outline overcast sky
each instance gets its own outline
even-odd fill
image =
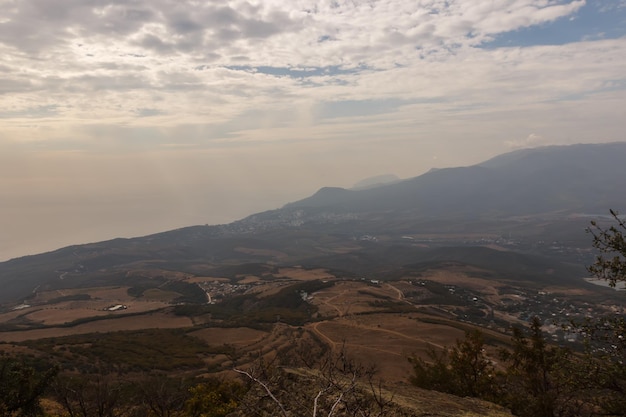
[[[143,235],[189,225],[225,223],[305,197],[323,186],[349,187],[363,178],[383,174],[414,177],[434,167],[470,165],[519,147],[626,140],[626,0],[114,0],[0,0],[0,260],[49,250],[71,244]]]

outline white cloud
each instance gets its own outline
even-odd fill
[[[509,147],[514,149],[521,148],[530,148],[540,146],[547,145],[548,143],[542,136],[535,133],[530,133],[527,137],[520,140],[506,141],[505,144]]]

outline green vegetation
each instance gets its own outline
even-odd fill
[[[565,348],[549,345],[542,334],[540,320],[534,318],[527,333],[520,328],[514,328],[511,343],[511,349],[500,349],[499,358],[505,368],[497,370],[488,356],[483,337],[480,332],[468,332],[464,340],[457,342],[456,346],[442,352],[432,351],[429,362],[419,359],[411,359],[414,373],[410,381],[417,386],[463,396],[477,397],[500,404],[510,409],[518,417],[573,417],[591,415],[602,406],[593,399],[597,386],[589,377],[589,367],[596,363],[577,356]]]
[[[40,404],[41,397],[57,373],[57,367],[37,368],[26,363],[23,359],[0,356],[0,416],[4,417],[21,416],[38,416],[43,414]]]
[[[250,294],[236,295],[228,298],[218,304],[210,305],[192,306],[186,305],[176,306],[174,310],[177,315],[194,316],[210,315],[213,320],[218,320],[222,326],[237,327],[263,328],[267,325],[278,321],[293,325],[302,325],[311,320],[311,316],[317,311],[317,307],[313,306],[305,300],[307,294],[332,286],[332,282],[323,282],[319,280],[299,282],[286,286],[276,293],[271,295],[260,297],[256,294]]]
[[[380,312],[392,314],[395,313],[406,313],[415,312],[415,306],[400,301],[388,300],[375,300],[368,303],[372,307],[383,309],[382,311],[373,311],[369,313],[373,314],[380,313]],[[361,314],[366,314],[365,312]]]
[[[601,252],[596,258],[594,263],[587,269],[596,277],[607,280],[612,287],[615,287],[618,282],[626,282],[626,223],[621,219],[616,211],[610,209],[610,213],[616,223],[607,228],[602,227],[595,221],[591,221],[591,227],[586,230],[593,235],[593,246]]]
[[[174,300],[174,302],[183,303],[194,303],[201,304],[207,302],[207,296],[204,290],[201,289],[197,284],[180,281],[169,281],[168,283],[161,287],[161,289],[178,293],[181,296]]]
[[[158,289],[159,290],[174,293],[178,296],[172,301],[178,303],[194,303],[199,304],[206,303],[207,299],[206,293],[196,284],[182,281],[169,281],[163,278],[157,278],[151,279],[138,277],[131,280],[132,284],[127,291],[130,296],[138,298],[143,296],[146,291]]]
[[[243,263],[235,265],[225,265],[212,268],[207,272],[212,276],[229,278],[234,282],[241,277],[249,275],[262,277],[268,275],[272,275],[278,272],[278,268],[271,265],[260,263]]]
[[[441,353],[432,351],[429,362],[413,358],[413,383],[421,387],[461,395],[468,395],[493,401],[510,408],[515,415],[529,417],[626,416],[626,366],[626,322],[622,316],[587,321],[583,324],[572,323],[571,331],[577,331],[584,336],[584,352],[577,354],[565,348],[549,344],[542,333],[540,320],[535,317],[526,331],[514,326],[510,349],[500,349],[499,358],[505,366],[499,371],[488,360],[483,339],[479,333],[467,333],[465,340],[457,342],[456,346]],[[601,252],[588,270],[597,277],[608,281],[612,287],[626,280],[626,224],[615,211],[610,212],[617,225],[604,228],[594,221],[588,230],[593,236],[593,246]]]
[[[233,381],[224,381],[217,379],[213,379],[193,386],[189,389],[189,397],[185,402],[184,408],[185,412],[185,417],[219,417],[226,416],[236,410],[239,405],[240,400],[246,392],[247,388],[239,382]]]
[[[488,357],[484,348],[484,338],[482,332],[476,331],[467,332],[465,339],[457,342],[456,346],[441,352],[431,349],[429,353],[431,364],[420,358],[411,358],[410,361],[413,365],[414,374],[411,378],[411,382],[420,387],[442,391],[461,396],[488,397],[496,390],[495,369]]]
[[[136,380],[125,379],[117,375],[104,373],[89,377],[73,375],[64,375],[58,378],[51,387],[51,396],[61,407],[64,415],[79,417],[111,417],[128,415],[162,417],[224,417],[238,407],[240,399],[246,392],[246,386],[236,381],[228,381],[213,377],[200,379],[169,378],[163,375],[145,376]]]

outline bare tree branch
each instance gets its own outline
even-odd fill
[[[248,372],[235,368],[234,371],[240,374],[244,375],[254,382],[260,385],[278,406],[285,417],[289,417],[289,415],[281,403],[277,398],[271,391],[267,385],[259,379],[254,376]]]

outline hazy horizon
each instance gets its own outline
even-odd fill
[[[624,141],[626,82],[626,0],[522,0],[324,1],[302,0],[287,3],[278,1],[70,0],[25,0],[18,2],[0,0],[0,195],[0,261],[82,243],[144,235],[192,225],[226,223],[309,196],[322,186],[350,187],[365,178],[389,173],[407,179],[436,168],[472,165],[514,149],[539,146]]]

